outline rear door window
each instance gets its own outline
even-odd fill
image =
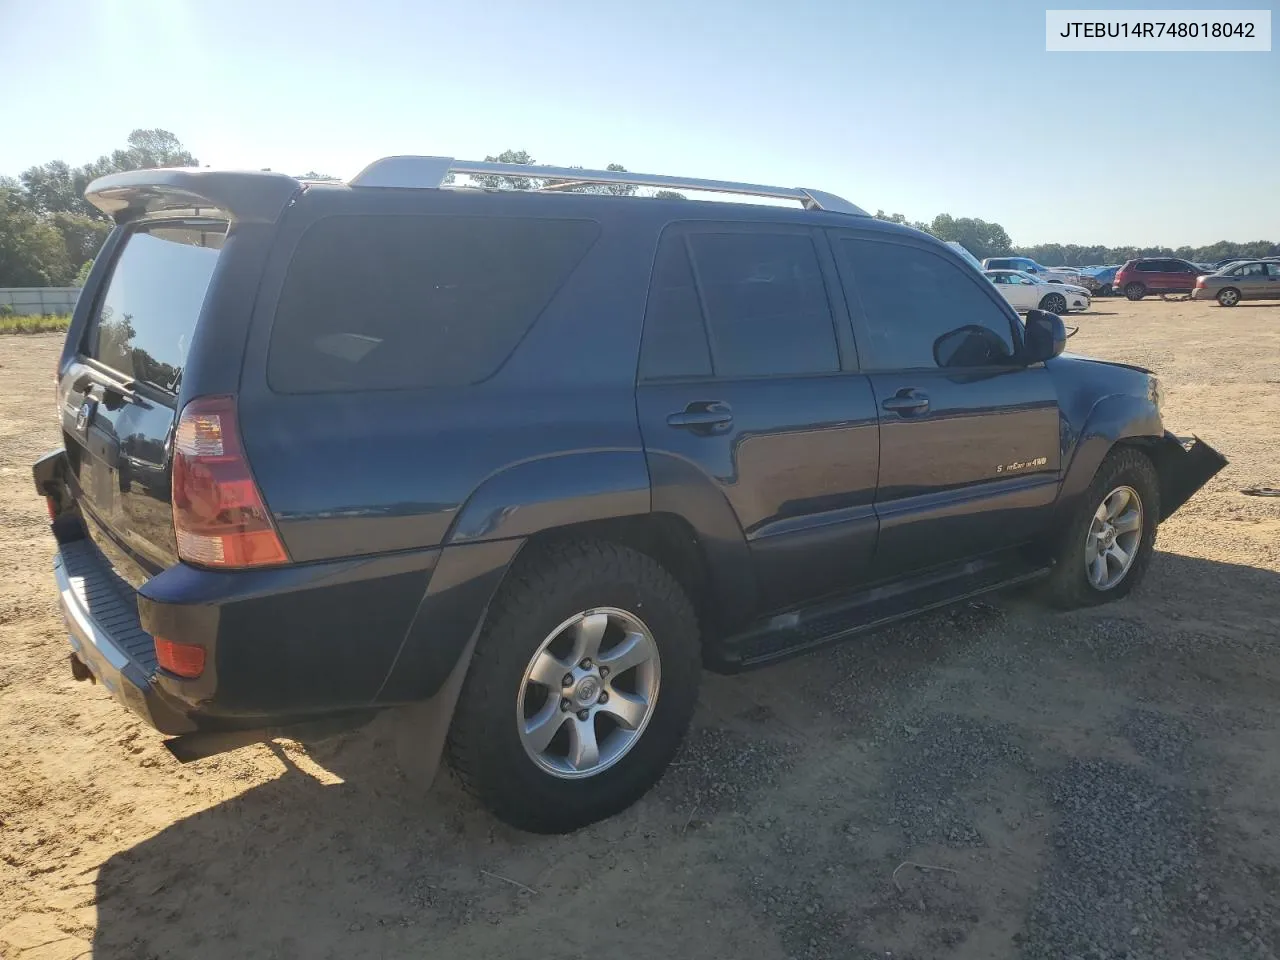
[[[646,314],[640,366],[640,379],[713,376],[727,379],[821,374],[839,371],[840,363],[831,309],[813,240],[807,232],[781,233],[762,228],[758,231],[715,232],[667,230],[659,244]]]
[[[807,234],[757,232],[719,234],[695,233],[688,238],[703,301],[716,376],[720,377],[784,376],[835,372],[841,368],[831,310],[814,242]]]
[[[143,223],[132,230],[120,252],[97,305],[86,334],[85,354],[126,377],[176,394],[188,351],[228,227],[226,221],[166,221]]]
[[[593,220],[371,215],[330,217],[315,224],[302,236],[286,276],[270,338],[267,376],[273,390],[290,393],[458,386],[477,383],[493,375],[517,346],[595,241],[600,229]]]

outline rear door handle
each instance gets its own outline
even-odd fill
[[[882,403],[883,409],[905,415],[912,415],[925,412],[929,409],[929,399],[926,395],[910,389],[905,389],[898,392],[895,396],[885,399]]]
[[[726,403],[715,401],[700,401],[688,404],[684,411],[670,414],[667,418],[668,425],[674,428],[688,429],[696,433],[705,433],[721,432],[731,424],[733,419],[731,407]]]

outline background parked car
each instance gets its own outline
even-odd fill
[[[1039,308],[1057,314],[1087,310],[1091,303],[1088,291],[1081,287],[1069,284],[1051,283],[1026,273],[1014,270],[986,270],[985,274],[1013,307],[1020,312]]]
[[[1235,306],[1240,300],[1280,299],[1280,262],[1256,260],[1231,263],[1214,274],[1199,277],[1192,292],[1192,299],[1216,299],[1221,306],[1228,307]]]
[[[1204,272],[1194,264],[1185,260],[1169,258],[1143,258],[1127,261],[1117,273],[1113,282],[1114,289],[1122,291],[1128,299],[1136,301],[1149,294],[1190,293],[1195,288],[1197,278]]]
[[[1082,285],[1089,286],[1086,280],[1092,280],[1094,285],[1090,289],[1092,294],[1096,296],[1110,296],[1115,293],[1114,284],[1115,276],[1121,266],[1111,266],[1087,267],[1082,269]]]
[[[1070,268],[1050,268],[1039,264],[1031,258],[1021,257],[1002,257],[1000,258],[988,258],[982,262],[983,270],[1010,270],[1021,271],[1043,279],[1049,282],[1067,283],[1079,285],[1080,277],[1078,272]]]

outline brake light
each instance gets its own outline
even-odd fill
[[[52,521],[57,519],[57,504],[53,496],[45,496],[49,519]]]
[[[1198,288],[1204,288],[1206,285],[1204,276],[1197,277],[1196,286]]]
[[[206,658],[205,649],[199,645],[179,643],[156,636],[154,642],[158,664],[167,671],[183,678],[192,679],[200,676],[204,669]]]
[[[234,396],[215,396],[194,399],[184,407],[175,432],[172,480],[172,509],[179,556],[183,561],[228,569],[288,563],[288,556],[254,479],[239,436]]]

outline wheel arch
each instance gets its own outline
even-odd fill
[[[1130,394],[1112,394],[1102,398],[1092,407],[1081,428],[1064,472],[1054,520],[1059,526],[1068,522],[1076,503],[1088,488],[1099,467],[1110,452],[1119,444],[1132,444],[1142,447],[1160,440],[1165,434],[1159,412],[1151,399]]]

